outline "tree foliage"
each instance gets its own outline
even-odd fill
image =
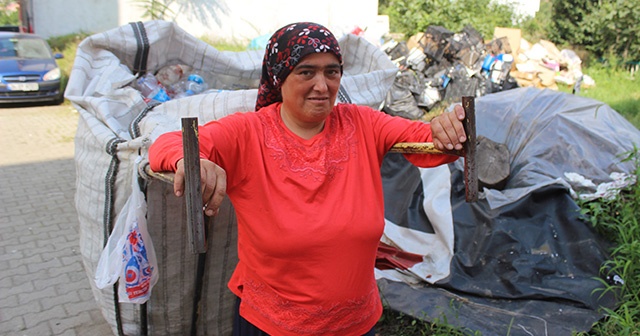
[[[550,0],[544,0],[540,2],[540,6],[538,11],[535,15],[535,17],[528,17],[521,22],[519,26],[522,31],[522,36],[528,41],[534,42],[543,39],[550,40],[548,32],[554,30],[551,28],[554,23],[552,10],[553,8]]]
[[[583,44],[590,39],[582,24],[589,14],[595,4],[597,5],[598,0],[552,0],[552,14],[553,20],[550,27],[548,38],[556,43],[567,44]]]
[[[168,0],[135,0],[132,2],[136,3],[140,7],[144,9],[143,17],[148,19],[155,20],[159,19],[164,20],[168,18],[169,14],[173,14],[169,7],[172,1]]]
[[[16,1],[14,0],[0,0],[0,8],[5,9],[11,5],[16,3]]]
[[[598,57],[616,58],[627,61],[632,60],[640,60],[640,20],[640,0],[552,0],[552,13],[553,21],[548,31],[549,39],[554,42],[566,45],[580,45],[592,52]]]
[[[399,32],[409,36],[419,32],[424,32],[428,26],[435,25],[442,26],[452,31],[457,32],[467,25],[471,25],[486,38],[491,38],[495,27],[512,27],[519,20],[511,5],[503,4],[490,0],[380,0],[379,5],[380,13],[388,15],[390,19],[390,29],[395,32]]]
[[[7,25],[9,25],[14,26],[19,24],[19,17],[17,12],[11,12],[4,11],[0,12],[0,26]]]
[[[8,6],[15,3],[15,1],[7,0],[0,0],[0,9],[2,9],[0,12],[0,26],[7,25],[18,25],[20,21],[19,14],[17,10],[11,11],[6,9]]]
[[[640,58],[640,0],[600,0],[598,6],[594,6],[593,11],[584,19],[583,24],[586,36],[590,38],[583,43],[587,48],[600,56],[614,56],[626,61],[634,60],[639,62]]]

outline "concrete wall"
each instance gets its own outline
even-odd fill
[[[248,41],[256,37],[271,33],[281,26],[296,21],[314,21],[325,25],[339,36],[344,32],[348,32],[357,26],[363,28],[368,27],[370,32],[385,30],[383,18],[381,29],[378,16],[378,0],[328,0],[324,1],[310,0],[219,0],[190,0],[177,2],[170,9],[176,14],[166,19],[176,21],[180,27],[197,37],[207,36],[217,39],[239,41]],[[98,33],[131,22],[148,20],[143,18],[144,10],[132,0],[32,0],[34,27],[36,33],[45,37],[57,36],[80,32]]]
[[[119,7],[116,1],[108,0],[31,0],[33,23],[34,32],[46,38],[53,36],[57,36],[80,32],[86,32],[90,33],[99,32],[118,26]]]
[[[378,0],[328,0],[324,1],[310,0],[276,0],[266,1],[244,0],[219,0],[220,6],[207,20],[198,20],[187,15],[182,15],[175,20],[180,26],[195,35],[209,35],[213,37],[231,40],[249,40],[265,34],[270,34],[277,29],[291,22],[304,21],[311,21],[325,25],[337,35],[351,31],[355,26],[366,27],[373,25],[377,17],[378,7]]]

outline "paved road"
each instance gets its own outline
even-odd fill
[[[94,336],[113,335],[94,300],[81,260],[78,237],[78,221],[73,200],[75,191],[74,142],[78,113],[70,106],[48,106],[0,108],[0,335],[89,335]]]

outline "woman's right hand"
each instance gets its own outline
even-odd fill
[[[437,150],[463,150],[463,144],[467,139],[462,122],[465,117],[465,112],[461,105],[455,105],[455,106],[453,111],[445,112],[441,115],[434,118],[430,121],[431,126],[433,142]]]
[[[204,209],[207,216],[213,216],[217,214],[220,206],[226,194],[226,189],[227,183],[225,170],[211,161],[206,159],[200,159],[201,185]],[[176,170],[174,180],[174,194],[180,198],[184,193],[185,181],[184,159],[180,159],[176,165]]]

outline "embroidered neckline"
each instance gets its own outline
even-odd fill
[[[293,133],[286,127],[279,114],[281,103],[277,105],[266,113],[260,115],[260,119],[263,124],[265,145],[269,151],[268,155],[279,163],[280,168],[295,174],[303,178],[308,178],[316,181],[331,180],[343,169],[342,165],[352,157],[356,155],[355,124],[352,113],[348,108],[335,107],[325,122],[325,127],[319,134],[308,140],[301,138]]]

